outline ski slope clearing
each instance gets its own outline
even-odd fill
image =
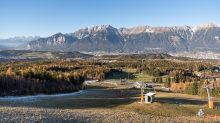
[[[43,95],[20,97],[14,97],[4,98],[0,99],[0,118],[1,122],[60,122],[168,122],[218,122],[210,119],[195,117],[200,108],[204,109],[205,114],[218,114],[219,111],[212,109],[208,109],[206,105],[207,102],[205,97],[198,97],[198,96],[174,93],[168,93],[161,90],[157,90],[155,102],[151,104],[139,104],[140,98],[140,89],[128,89],[128,85],[118,85],[118,86],[102,82],[99,82],[87,85],[86,90],[81,91],[69,94],[53,95]],[[120,97],[120,90],[123,90],[124,97]],[[219,104],[219,99],[215,98],[215,105]],[[145,89],[145,93],[153,90],[150,89]],[[176,104],[175,101],[182,102],[182,104]],[[126,98],[129,93],[129,99]]]

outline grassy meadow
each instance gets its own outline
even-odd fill
[[[83,117],[85,118],[80,120],[83,121],[89,117],[93,123],[95,119],[90,116],[92,112],[92,116],[100,115],[100,111],[106,115],[110,112],[114,113],[119,111],[128,112],[135,112],[143,114],[147,114],[154,115],[150,117],[164,116],[169,117],[183,118],[185,122],[185,120],[193,119],[197,121],[206,120],[201,118],[196,119],[196,115],[200,108],[204,110],[205,116],[208,114],[213,114],[220,115],[219,111],[215,109],[209,109],[207,103],[207,97],[200,97],[195,95],[191,95],[175,93],[166,92],[162,89],[156,89],[157,92],[155,96],[155,100],[152,104],[140,103],[141,93],[140,89],[135,88],[131,88],[127,85],[114,85],[102,82],[97,82],[86,86],[86,90],[79,92],[75,92],[75,94],[60,96],[59,95],[55,96],[38,97],[34,98],[16,99],[11,100],[9,99],[0,99],[0,118],[2,122],[10,122],[14,121],[27,122],[35,121],[40,122],[44,121],[49,122],[63,122],[67,121],[76,122],[76,118],[82,117],[80,112],[84,112]],[[220,98],[213,98],[214,105],[220,105]],[[145,89],[144,93],[153,91],[153,89]],[[123,98],[119,96],[122,95],[120,90],[123,90]],[[127,97],[129,94],[129,100]],[[180,119],[179,122],[183,122]],[[91,112],[89,115],[88,112]]]
[[[128,72],[129,74],[129,81],[131,82],[142,81],[142,73],[137,73],[137,71],[136,73],[137,69],[123,69],[125,70],[124,73],[114,75],[107,78],[106,80],[116,81],[120,81],[120,79],[123,80],[128,80]],[[143,74],[143,81],[146,82],[152,82],[152,79],[156,77],[154,77],[146,74]],[[162,76],[162,81],[165,82],[166,80],[166,76]]]

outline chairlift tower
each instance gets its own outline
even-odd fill
[[[207,86],[203,87],[207,89],[208,99],[210,102],[211,100],[209,92],[209,87],[206,85]]]
[[[120,93],[121,91],[121,77],[120,79]]]
[[[140,86],[143,86],[143,58],[142,61],[142,85]]]
[[[206,88],[207,89],[208,99],[209,108],[213,108],[213,101],[211,101],[211,98],[209,92],[209,86],[207,85],[206,84],[204,88]]]
[[[143,58],[142,61],[142,78],[141,91],[141,102],[144,101],[143,96]]]

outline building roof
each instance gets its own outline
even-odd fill
[[[155,95],[155,93],[151,92],[149,92],[144,95],[150,96]]]

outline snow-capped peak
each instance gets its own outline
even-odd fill
[[[89,36],[89,35],[99,31],[102,30],[106,29],[107,30],[111,33],[115,33],[115,30],[118,30],[116,29],[110,25],[102,25],[100,26],[96,25],[92,27],[87,27],[80,29],[77,31],[73,33],[65,34],[70,36],[77,37],[79,39],[81,39],[85,37]]]
[[[210,22],[210,23],[203,24],[195,27],[191,29],[194,33],[195,32],[198,30],[205,29],[209,28],[218,27],[218,26]]]
[[[105,29],[109,27],[113,27],[109,25],[102,25],[100,26],[96,25],[92,27],[86,27],[80,30],[84,30],[86,32],[91,33],[96,32],[100,30]]]
[[[40,38],[40,36],[35,35],[34,37],[30,36],[29,37],[21,36],[17,36],[9,38],[9,40],[14,40],[14,41],[18,40],[25,41],[29,41],[36,40]]]

